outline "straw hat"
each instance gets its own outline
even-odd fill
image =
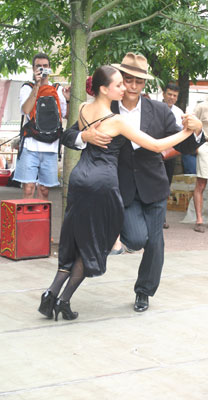
[[[131,52],[130,52],[125,55],[125,56],[122,61],[121,64],[112,64],[112,66],[122,71],[139,78],[148,79],[154,79],[153,75],[148,74],[148,66],[147,59],[142,55],[137,55]]]

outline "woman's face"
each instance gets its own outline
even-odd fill
[[[126,89],[123,83],[123,78],[120,72],[118,71],[117,71],[111,76],[112,81],[107,88],[108,89],[107,96],[108,96],[110,100],[116,100],[118,101],[123,99],[124,93]]]

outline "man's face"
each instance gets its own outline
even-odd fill
[[[39,70],[40,67],[44,68],[48,68],[50,67],[49,62],[47,59],[41,58],[42,59],[36,58],[35,61],[34,65],[33,70],[35,73],[38,69]]]
[[[178,96],[178,92],[170,89],[167,89],[167,90],[163,92],[163,94],[164,102],[169,106],[167,107],[171,107],[177,102]]]
[[[123,81],[124,85],[126,88],[126,90],[124,94],[124,99],[128,101],[137,103],[140,95],[145,86],[145,79],[135,77],[126,73],[124,73],[123,76]]]

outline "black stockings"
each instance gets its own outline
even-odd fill
[[[69,277],[69,272],[62,271],[58,270],[54,279],[54,280],[48,290],[52,292],[55,297],[57,297],[64,283]]]
[[[72,268],[70,275],[66,272],[58,271],[54,280],[52,284],[49,289],[55,296],[57,296],[67,278],[69,278],[69,279],[59,299],[66,302],[69,301],[75,291],[84,279],[85,278],[84,273],[84,268],[83,263],[81,257],[78,257],[75,262]]]

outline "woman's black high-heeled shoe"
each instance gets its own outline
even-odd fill
[[[54,318],[53,317],[53,310],[56,302],[56,298],[51,291],[47,291],[43,293],[41,297],[41,302],[38,311],[50,319]]]
[[[58,321],[58,315],[61,311],[63,319],[70,320],[76,319],[78,317],[78,313],[76,312],[72,312],[69,302],[66,302],[58,299],[56,303],[54,308],[55,312],[55,321]]]

